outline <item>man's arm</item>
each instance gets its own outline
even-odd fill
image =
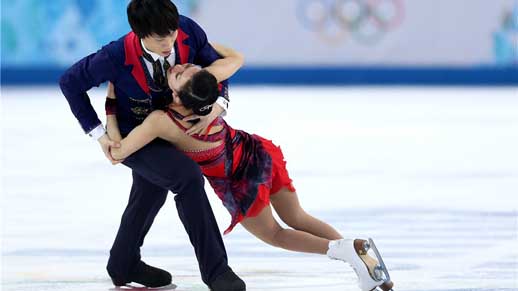
[[[244,63],[244,56],[233,49],[219,45],[213,45],[214,48],[223,58],[217,60],[207,67],[204,68],[215,76],[218,81],[226,80],[232,76]],[[208,129],[208,125],[216,118],[226,111],[228,103],[227,100],[221,97],[217,100],[220,101],[223,99],[224,104],[216,103],[209,115],[201,117],[196,115],[187,116],[184,120],[186,121],[198,119],[200,120],[185,133],[190,134],[201,134]]]
[[[118,144],[109,139],[101,122],[91,104],[87,91],[96,86],[108,80],[112,81],[116,79],[118,75],[118,70],[113,61],[112,57],[108,52],[108,45],[97,52],[90,55],[82,59],[67,70],[60,79],[60,87],[71,108],[72,112],[79,122],[84,131],[100,143],[102,149],[105,155],[112,163],[117,163],[110,154],[110,148],[119,146]]]
[[[203,134],[203,132],[207,130],[209,124],[211,124],[214,119],[221,115],[226,115],[229,105],[228,80],[224,80],[219,83],[219,90],[220,96],[215,103],[211,112],[211,113],[205,116],[201,116],[191,115],[183,120],[191,120],[200,119],[197,123],[189,129],[186,133],[191,135],[196,134]],[[195,55],[194,59],[194,63],[205,67],[209,66],[221,58],[217,51],[211,46],[203,29],[195,22],[189,18],[185,18],[186,25],[190,26],[191,30],[192,31],[196,49],[194,51]]]
[[[217,60],[207,67],[205,69],[215,76],[218,82],[220,82],[229,78],[239,69],[241,68],[244,62],[244,56],[240,53],[228,47],[218,44],[211,43],[212,47],[216,50],[219,55],[224,58]]]
[[[108,51],[107,46],[102,49],[86,57],[79,61],[67,70],[62,76],[59,83],[62,91],[70,106],[72,112],[79,122],[85,133],[89,133],[102,124],[91,104],[87,91],[93,87],[98,86],[108,80],[112,81],[117,79],[118,71]]]
[[[222,58],[218,53],[211,45],[208,40],[207,36],[203,29],[195,22],[191,19],[188,18],[190,24],[196,38],[196,44],[197,48],[196,53],[194,60],[194,63],[203,67],[209,66],[216,61]],[[224,80],[220,82],[219,90],[220,96],[217,101],[216,104],[220,106],[225,112],[228,108],[229,97],[228,88],[228,80]]]

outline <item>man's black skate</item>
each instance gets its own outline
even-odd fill
[[[241,279],[230,269],[229,270],[217,277],[210,285],[210,291],[246,291],[246,286],[245,282]]]
[[[125,281],[112,278],[113,285],[120,287],[132,282],[140,284],[149,287],[154,288],[166,286],[172,284],[172,277],[170,273],[166,271],[146,264],[141,260],[137,265],[135,269],[132,273],[130,277],[130,281]]]

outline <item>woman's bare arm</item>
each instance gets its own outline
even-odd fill
[[[244,56],[240,53],[228,47],[218,44],[211,43],[212,47],[216,50],[219,55],[224,58],[217,60],[207,67],[205,69],[215,76],[218,82],[220,82],[229,78],[243,65],[244,61]]]
[[[106,125],[107,133],[111,140],[118,142],[122,140],[122,139],[118,125],[117,119],[115,114],[112,114],[108,115],[107,113],[107,121]],[[108,81],[107,94],[107,98],[112,99],[116,99],[116,96],[114,91],[114,87],[112,83]]]
[[[111,148],[111,152],[113,159],[122,160],[134,153],[158,137],[163,137],[167,128],[166,124],[169,120],[165,119],[168,118],[165,112],[158,110],[156,110],[146,117],[143,123],[133,129],[125,138],[120,141],[120,148]]]
[[[117,160],[122,160],[143,147],[156,138],[161,136],[165,131],[165,123],[168,122],[167,117],[163,111],[154,111],[144,120],[142,124],[136,127],[123,140],[118,125],[116,115],[114,114],[107,115],[107,132],[109,137],[114,141],[120,142],[120,147],[116,148],[112,147],[111,152],[112,157]],[[107,98],[116,99],[113,84],[108,83]]]

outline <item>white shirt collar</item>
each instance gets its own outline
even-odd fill
[[[154,61],[160,60],[163,64],[165,57],[162,56],[147,49],[144,44],[142,39],[140,39],[142,47],[144,50],[146,52],[152,57]],[[170,64],[174,64],[175,58],[175,53],[174,46],[171,52],[171,53],[167,59]]]
[[[152,57],[154,61],[161,60],[163,61],[164,57],[162,57],[162,56],[151,51],[146,48],[142,39],[140,39],[142,47],[146,53],[147,53]]]
[[[143,50],[151,56],[155,63],[158,59],[162,65],[166,62],[164,60],[165,58],[164,57],[160,55],[150,51],[145,47],[143,42],[141,38],[141,43]],[[146,69],[153,75],[154,72],[153,67],[153,63],[148,60],[148,59],[144,58],[144,61]],[[174,66],[175,62],[175,56],[174,47],[170,55],[167,59],[168,63],[172,66]],[[165,76],[166,72],[162,72],[164,73]]]

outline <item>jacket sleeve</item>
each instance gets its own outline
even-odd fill
[[[96,87],[107,81],[113,81],[117,78],[118,70],[114,63],[113,59],[108,51],[108,45],[100,50],[82,59],[69,68],[60,78],[59,84],[63,94],[68,102],[72,112],[79,122],[86,134],[96,127],[101,124],[101,122],[91,104],[87,91],[96,85]]]
[[[209,66],[215,61],[221,58],[221,57],[210,44],[208,41],[206,34],[203,30],[197,23],[190,19],[192,29],[196,38],[196,44],[197,48],[195,57],[194,58],[194,63],[203,67]],[[224,97],[227,101],[229,100],[228,87],[228,80],[223,80],[219,85],[220,96]]]

